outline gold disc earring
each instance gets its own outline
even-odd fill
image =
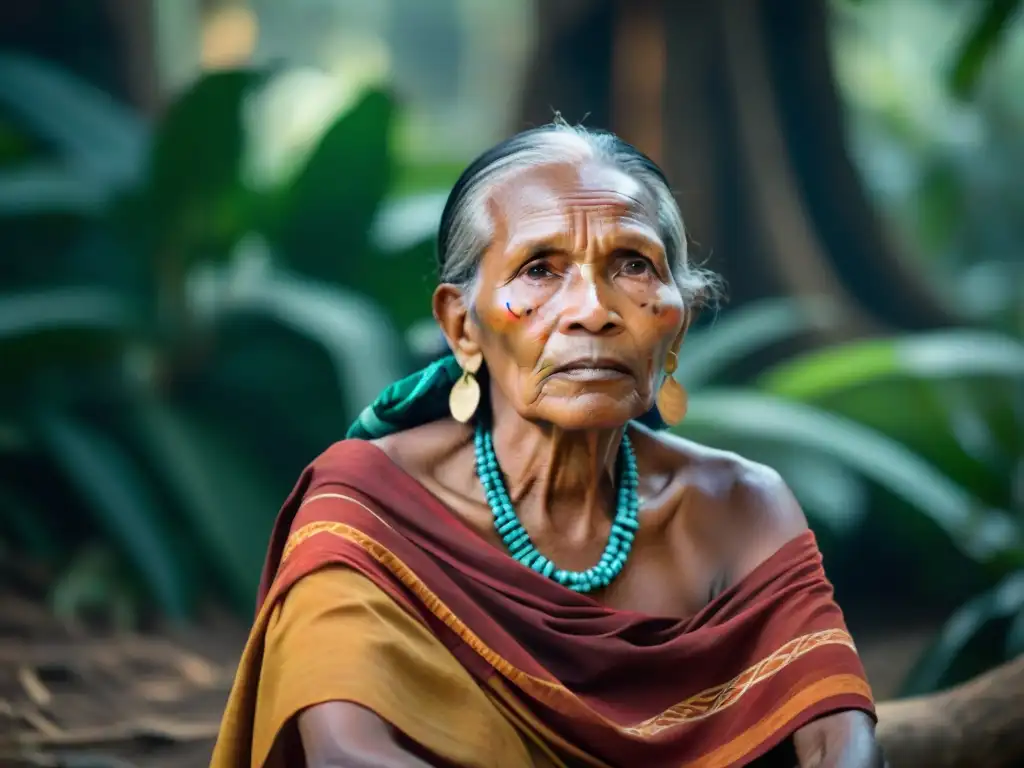
[[[462,423],[467,423],[474,415],[479,405],[481,397],[481,390],[475,374],[479,371],[483,361],[482,353],[478,352],[468,358],[462,367],[463,371],[460,377],[450,390],[449,403],[450,412],[453,418]]]
[[[665,376],[656,398],[657,407],[663,421],[670,426],[674,426],[680,423],[686,415],[688,404],[688,396],[684,387],[675,379],[674,374],[678,365],[678,352],[670,351],[665,366]]]

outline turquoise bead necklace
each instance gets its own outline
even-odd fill
[[[628,436],[623,435],[618,460],[619,469],[617,507],[608,542],[598,563],[582,572],[559,569],[536,549],[518,518],[506,488],[494,450],[491,431],[478,423],[475,433],[476,470],[494,517],[495,529],[510,553],[516,560],[540,574],[580,593],[588,593],[608,586],[622,570],[630,553],[638,523],[639,498],[637,493],[638,477],[635,455]]]

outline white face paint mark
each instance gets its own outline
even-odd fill
[[[598,301],[598,288],[596,264],[592,262],[585,262],[579,265],[579,271],[584,283],[585,291],[589,301]]]

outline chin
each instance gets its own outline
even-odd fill
[[[616,399],[603,394],[586,394],[568,398],[560,398],[554,401],[548,400],[535,416],[563,430],[583,430],[614,429],[623,427],[626,423],[644,413],[645,409],[632,400]]]

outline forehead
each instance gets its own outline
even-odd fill
[[[603,163],[588,161],[582,163],[560,162],[531,167],[514,172],[493,187],[488,196],[487,207],[497,231],[509,231],[519,224],[544,220],[554,223],[585,211],[610,219],[625,219],[652,225],[657,221],[656,205],[651,195],[641,183],[627,173]]]

